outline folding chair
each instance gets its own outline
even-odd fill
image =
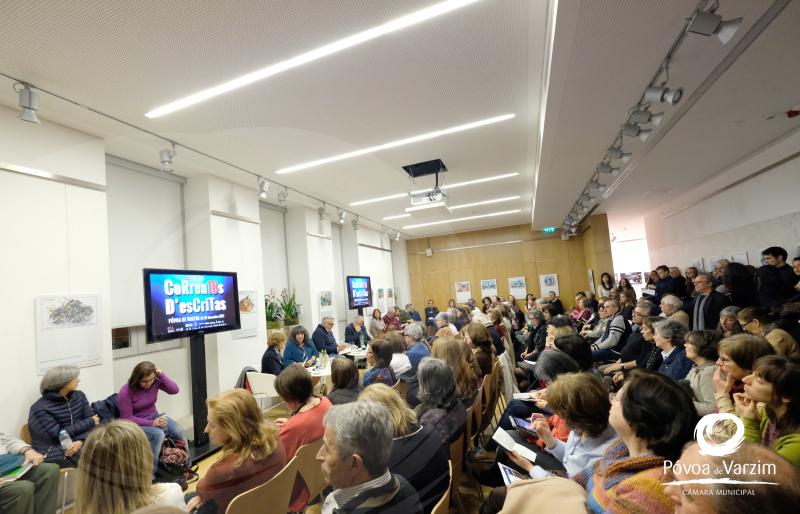
[[[448,514],[449,510],[450,491],[452,487],[453,483],[453,465],[452,461],[449,461],[449,486],[441,498],[434,507],[431,514]]]
[[[254,398],[259,402],[259,406],[262,407],[262,400],[267,399],[280,398],[275,388],[276,375],[256,372],[247,372],[246,375]],[[281,401],[269,407],[264,412],[270,411],[284,402]]]
[[[302,446],[296,451],[294,459],[297,459],[297,470],[300,476],[304,481],[309,492],[309,502],[321,494],[327,485],[323,477],[320,463],[316,460],[316,456],[323,443],[322,439],[315,441]]]

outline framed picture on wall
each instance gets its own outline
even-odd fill
[[[258,324],[262,321],[257,311],[256,298],[258,298],[257,291],[251,290],[238,291],[239,297],[239,304],[241,324],[241,328],[231,332],[231,339],[238,339],[256,336],[258,331]]]
[[[508,277],[509,289],[509,293],[517,299],[523,299],[527,296],[526,280],[524,276],[518,277]]]
[[[498,296],[497,283],[496,279],[484,279],[480,281],[481,291],[481,296],[485,297]]]
[[[470,282],[455,282],[456,302],[459,303],[466,303],[471,296],[471,287]]]
[[[556,296],[560,295],[558,279],[558,274],[543,274],[539,275],[540,289],[540,295],[545,298],[549,293],[551,291],[555,292]]]
[[[732,253],[730,257],[731,262],[741,263],[746,265],[749,264],[749,260],[747,251]]]

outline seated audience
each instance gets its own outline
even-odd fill
[[[448,488],[449,484],[448,449],[438,433],[429,425],[420,425],[414,412],[405,402],[397,391],[382,384],[372,384],[359,395],[359,400],[370,400],[381,404],[389,410],[394,431],[391,454],[388,465],[389,471],[406,479],[417,492],[425,512],[430,512]]]
[[[613,442],[596,464],[577,474],[574,479],[587,489],[587,507],[590,512],[636,512],[645,511],[649,514],[673,513],[673,503],[664,491],[663,483],[670,480],[664,473],[664,460],[674,461],[680,456],[683,446],[692,439],[697,417],[691,398],[683,389],[665,375],[635,369],[625,386],[618,392],[611,405],[609,424],[620,438]]]
[[[798,281],[798,276],[794,274],[792,267],[785,263],[789,255],[782,247],[769,247],[762,252],[765,264],[758,268],[758,299],[761,306],[768,309],[782,304],[795,294],[794,286]]]
[[[41,398],[32,405],[29,413],[28,426],[31,437],[31,446],[39,453],[45,455],[45,462],[55,463],[62,467],[76,467],[80,457],[81,449],[90,431],[100,423],[100,417],[94,414],[84,393],[76,389],[80,382],[79,375],[80,371],[78,367],[73,365],[61,365],[50,368],[45,374],[40,383]],[[72,445],[65,450],[61,448],[59,436],[62,431],[66,431],[72,441]]]
[[[737,306],[734,305],[723,308],[720,312],[719,322],[716,330],[720,338],[726,338],[743,332],[742,328],[738,321],[737,314],[741,309]]]
[[[686,281],[685,285],[685,289],[681,296],[685,303],[692,297],[696,294],[693,282],[699,273],[699,271],[695,266],[690,266],[685,269],[685,277]]]
[[[370,342],[366,356],[367,363],[372,367],[365,372],[362,383],[364,387],[374,383],[383,383],[391,387],[397,382],[397,378],[391,366],[391,362],[394,351],[390,342],[383,339],[376,339]]]
[[[312,342],[307,330],[301,324],[293,327],[290,333],[288,342],[285,346],[283,353],[283,362],[286,367],[296,363],[308,367],[312,367],[316,362],[319,356],[319,352]]]
[[[345,330],[345,342],[355,345],[362,348],[366,346],[366,345],[371,339],[364,325],[364,319],[362,315],[357,315],[352,323],[348,325]]]
[[[425,309],[425,326],[430,330],[435,331],[435,318],[440,312],[438,308],[434,304],[433,300],[429,298],[427,305]]]
[[[561,301],[557,296],[556,291],[549,291],[547,299],[550,305],[554,310],[554,315],[563,315],[565,311],[563,305]]]
[[[393,330],[398,331],[402,330],[402,324],[399,317],[399,307],[395,306],[389,308],[387,314],[383,317],[383,321],[385,325],[385,330],[388,331]]]
[[[751,374],[754,362],[761,357],[775,354],[773,347],[763,338],[746,334],[740,334],[724,339],[719,343],[718,350],[719,357],[717,361],[717,368],[714,373],[713,378],[715,390],[715,399],[719,413],[735,413],[733,401],[733,394],[743,392],[744,388],[742,379],[746,376]]]
[[[335,337],[332,331],[335,321],[333,317],[329,316],[324,316],[316,328],[312,336],[312,341],[318,352],[325,350],[328,355],[336,355],[340,351],[344,349],[344,345],[339,345],[336,341]]]
[[[375,514],[420,514],[424,512],[417,492],[403,477],[392,473],[388,467],[392,452],[394,431],[392,425],[390,412],[381,404],[366,400],[333,407],[325,417],[323,444],[317,455],[325,482],[333,488],[332,493],[327,495],[321,509],[322,514],[342,513]]]
[[[151,469],[153,457],[147,437],[134,423],[121,419],[97,427],[89,434],[78,467],[76,492],[75,511],[82,514],[128,514],[137,509],[149,505],[165,505],[180,508],[183,512],[187,511],[181,486],[176,483],[152,483],[152,474]]]
[[[356,401],[362,388],[359,382],[359,374],[357,364],[352,360],[345,357],[336,357],[331,364],[331,373],[332,389],[327,396],[331,403],[335,405]]]
[[[129,420],[140,426],[146,435],[151,447],[152,467],[152,476],[156,474],[161,447],[166,436],[175,439],[182,439],[188,449],[188,443],[182,427],[174,420],[166,415],[157,411],[156,402],[159,391],[163,391],[173,396],[179,392],[179,386],[167,376],[161,369],[157,369],[153,363],[148,361],[143,361],[135,366],[126,384],[121,387],[117,400],[121,419]]]
[[[448,310],[454,308],[456,308],[456,304],[457,305],[455,300],[451,298],[448,302]]]
[[[430,355],[430,351],[427,345],[423,340],[423,334],[422,325],[415,323],[407,325],[403,332],[404,342],[407,348],[406,353],[412,366],[412,370],[414,375],[422,358]]]
[[[607,272],[603,272],[600,277],[599,292],[600,296],[607,297],[611,297],[611,291],[616,288],[614,281],[611,275]]]
[[[410,303],[406,304],[404,309],[400,311],[400,318],[403,325],[409,321],[422,322],[421,317],[418,311],[415,310],[414,305]]]
[[[800,505],[800,471],[771,450],[752,443],[745,443],[732,454],[724,457],[703,456],[697,443],[691,443],[685,447],[680,458],[670,469],[675,481],[690,483],[667,485],[665,491],[675,504],[675,514],[718,514],[741,513],[751,514],[784,512],[788,505]],[[689,481],[705,479],[730,479],[730,484],[719,483],[703,484]],[[770,485],[778,479],[780,486]],[[761,463],[755,468],[754,463]]]
[[[435,322],[437,329],[434,337],[436,338],[448,336],[454,336],[457,332],[454,325],[452,323],[452,318],[449,312],[445,311],[440,313],[435,317]]]
[[[287,464],[287,458],[283,445],[277,434],[277,429],[272,423],[265,423],[262,412],[252,395],[243,389],[232,389],[208,400],[208,418],[205,432],[209,434],[211,443],[222,447],[221,454],[197,484],[196,495],[188,501],[187,508],[191,511],[199,507],[203,514],[225,513],[230,502],[238,495],[267,482]]]
[[[274,423],[279,427],[278,436],[282,443],[288,460],[292,458],[301,446],[318,440],[323,436],[322,420],[332,405],[328,398],[318,398],[313,396],[313,382],[310,373],[297,363],[287,367],[276,380],[275,385],[276,391],[287,406],[291,413],[291,418],[277,418]],[[294,485],[289,510],[293,512],[300,512],[307,506],[309,493],[302,478],[298,476]]]
[[[473,348],[473,353],[480,372],[479,379],[482,379],[487,375],[491,373],[494,359],[495,349],[491,338],[485,326],[481,323],[473,322],[467,326],[465,334],[465,342]]]
[[[527,314],[528,324],[519,335],[524,343],[520,356],[521,359],[535,361],[538,355],[545,349],[546,329],[543,313],[537,309],[530,309]]]
[[[11,514],[50,514],[56,512],[59,486],[59,465],[52,463],[44,463],[44,456],[23,441],[0,433],[0,468],[12,470],[20,466],[32,463],[33,467],[22,477],[15,481],[6,483],[5,479],[0,478],[0,512]],[[149,461],[142,465],[149,470]]]
[[[457,395],[455,385],[453,372],[446,363],[438,359],[428,357],[421,361],[418,372],[419,394],[420,404],[414,409],[421,425],[431,425],[448,445],[458,439],[465,430],[466,420],[466,410]]]
[[[772,449],[781,456],[800,468],[800,365],[781,355],[770,355],[759,358],[754,364],[753,373],[743,378],[744,392],[734,394],[735,408],[738,416],[743,420],[745,427],[745,439],[754,442],[761,442]]]
[[[633,304],[635,304],[637,300],[637,296],[635,290],[632,286],[628,278],[622,275],[619,280],[617,289],[620,295],[624,293]],[[688,268],[687,273],[688,275]]]
[[[710,330],[715,328],[719,322],[719,317],[721,310],[729,305],[729,301],[727,297],[713,289],[713,283],[711,275],[707,273],[700,273],[694,280],[695,291],[697,293],[687,311],[690,318],[690,323],[689,328],[693,330]]]
[[[390,366],[396,378],[408,372],[413,368],[409,358],[405,353],[406,349],[405,338],[400,332],[393,331],[386,334],[384,339],[390,346],[392,348],[393,354],[391,358]]]
[[[619,302],[613,299],[607,299],[604,303],[604,307],[603,312],[609,321],[603,333],[597,341],[592,345],[594,362],[612,361],[617,359],[622,348],[630,332],[630,329],[619,311],[620,307]]]
[[[524,444],[538,454],[545,451],[560,460],[569,478],[585,469],[594,465],[617,436],[609,424],[610,402],[608,392],[603,382],[594,375],[583,373],[569,373],[560,375],[548,388],[547,397],[550,409],[564,421],[570,432],[566,442],[554,437],[548,422],[540,417],[535,418],[533,425],[544,445],[544,449],[540,451],[537,445]],[[502,508],[506,490],[502,487],[495,488],[482,507],[481,514],[487,514],[497,512]],[[529,474],[534,464],[514,452],[508,452],[511,461]]]
[[[686,381],[691,390],[695,407],[700,417],[716,411],[715,390],[713,380],[713,376],[716,369],[716,362],[719,358],[718,351],[719,339],[715,331],[692,331],[687,333],[685,337],[685,345],[686,357],[694,363],[686,377]]]
[[[671,294],[668,294],[661,298],[660,307],[663,314],[666,318],[679,322],[688,329],[689,327],[689,317],[682,309],[683,303],[679,297]]]
[[[618,298],[620,305],[621,309],[620,311],[624,320],[629,323],[631,322],[633,311],[635,307],[635,300],[630,297],[625,292],[621,292],[618,294]]]
[[[435,341],[430,355],[447,363],[453,371],[456,388],[456,393],[460,401],[468,408],[474,403],[476,394],[478,390],[478,378],[468,364],[464,357],[463,346],[461,342],[451,337],[445,337]]]
[[[509,294],[507,300],[515,330],[520,330],[524,327],[525,323],[525,313],[520,308],[516,299],[513,295]]]
[[[653,323],[654,337],[654,343],[662,351],[662,362],[658,370],[661,373],[677,381],[685,378],[692,366],[692,361],[688,359],[684,345],[684,337],[686,333],[686,329],[681,323],[667,319]]]
[[[613,363],[604,366],[600,366],[599,370],[606,375],[613,377],[618,373],[620,378],[617,381],[620,382],[624,373],[638,366],[637,360],[642,356],[643,349],[648,344],[643,335],[643,322],[647,317],[651,317],[655,310],[655,305],[646,300],[640,300],[634,309],[631,321],[631,332],[624,346],[620,352],[620,358]]]
[[[575,305],[570,313],[569,317],[573,325],[576,329],[580,330],[587,321],[591,318],[592,314],[591,310],[587,309],[584,304],[585,300],[585,295],[581,294],[575,297]]]
[[[368,332],[371,338],[374,339],[381,337],[385,333],[386,329],[386,325],[383,319],[380,309],[374,309],[370,318],[368,327]]]
[[[778,355],[791,356],[800,354],[800,349],[797,342],[789,333],[782,329],[775,326],[773,317],[764,309],[757,307],[747,307],[738,312],[737,319],[743,330],[750,334],[764,337],[773,347]]]
[[[487,297],[483,297],[481,303],[481,309],[480,309],[483,314],[487,314],[489,309],[492,307],[492,302],[491,298]]]
[[[283,332],[278,330],[271,332],[266,343],[268,347],[262,357],[261,364],[261,373],[268,373],[276,376],[280,374],[286,366],[283,360],[282,352],[285,346],[286,338]]]

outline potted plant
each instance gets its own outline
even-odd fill
[[[265,313],[268,329],[275,329],[280,328],[281,324],[282,311],[281,310],[281,304],[275,290],[271,289],[268,294],[265,295]]]
[[[295,291],[293,289],[291,293],[286,289],[282,289],[280,296],[280,306],[282,317],[286,326],[296,325],[299,323],[299,319],[301,312],[299,303],[297,303]]]

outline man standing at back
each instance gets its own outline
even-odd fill
[[[323,444],[316,457],[320,463],[324,480],[333,487],[332,493],[327,496],[321,508],[321,514],[379,514],[418,514],[423,512],[417,492],[402,476],[392,474],[388,468],[393,442],[394,430],[389,409],[373,401],[364,400],[332,407],[325,415]]]
[[[694,280],[695,290],[698,294],[694,298],[688,313],[690,316],[690,330],[715,330],[719,322],[719,316],[722,309],[730,304],[727,297],[713,289],[712,276],[708,273],[700,273]]]
[[[794,294],[794,286],[798,280],[791,267],[786,262],[788,255],[785,249],[778,247],[769,247],[762,252],[765,264],[758,269],[758,299],[761,306],[768,309],[782,304]]]

